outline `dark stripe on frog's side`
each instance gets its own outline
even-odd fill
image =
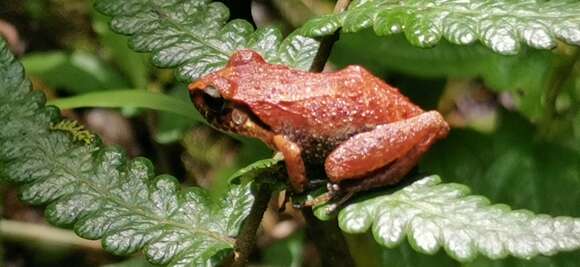
[[[299,145],[302,151],[302,157],[306,165],[323,165],[326,158],[335,148],[354,135],[371,130],[373,127],[365,127],[354,130],[346,130],[340,134],[335,136],[321,136],[310,132],[287,128],[286,128],[281,132],[276,134],[281,134],[285,136],[293,142]]]
[[[206,93],[200,91],[196,91],[190,95],[190,96],[194,105],[205,119],[213,126],[219,129],[253,137],[259,138],[261,136],[255,136],[249,133],[247,133],[234,121],[233,121],[231,116],[234,109],[240,111],[240,113],[245,115],[250,120],[256,124],[263,130],[267,131],[271,131],[270,127],[261,120],[245,105],[227,101],[222,98],[215,98],[206,94]]]

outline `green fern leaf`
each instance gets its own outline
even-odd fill
[[[503,0],[469,0],[465,1],[449,0],[438,1],[428,0],[398,1],[384,0],[355,0],[346,12],[320,17],[307,22],[299,32],[309,36],[319,36],[331,34],[340,28],[346,32],[355,32],[365,28],[372,27],[377,35],[388,35],[403,32],[411,44],[422,47],[430,47],[436,44],[443,38],[454,44],[466,45],[479,40],[494,51],[501,54],[516,54],[521,48],[522,43],[538,49],[549,49],[555,47],[558,39],[570,44],[580,45],[580,1],[550,1],[528,0],[511,1]]]
[[[397,246],[406,235],[414,250],[428,254],[435,254],[442,246],[450,256],[460,261],[468,261],[473,259],[480,253],[492,259],[504,258],[509,255],[527,259],[539,255],[552,255],[559,251],[568,251],[580,248],[580,219],[567,217],[550,217],[546,215],[535,215],[525,210],[512,211],[507,205],[490,205],[489,200],[478,196],[468,196],[469,190],[466,186],[455,184],[442,184],[439,176],[429,176],[392,194],[378,196],[349,205],[340,211],[338,218],[340,228],[346,233],[364,233],[370,229],[375,239],[379,244],[391,248]],[[324,213],[317,211],[318,216]],[[318,209],[325,209],[324,205]]]
[[[8,51],[4,42],[0,40],[0,130],[0,179],[20,184],[20,196],[24,201],[34,204],[47,204],[46,217],[51,223],[61,226],[73,227],[79,236],[89,239],[102,239],[103,248],[115,254],[129,254],[142,250],[151,263],[176,266],[216,265],[223,256],[232,251],[235,237],[253,202],[252,184],[232,185],[221,200],[213,200],[205,190],[198,188],[182,189],[176,179],[167,175],[155,176],[149,159],[140,158],[130,161],[120,149],[103,147],[95,137],[89,142],[78,142],[74,131],[67,131],[62,127],[55,127],[61,119],[57,108],[45,107],[45,97],[39,92],[31,90],[30,82],[24,79],[23,68]]]
[[[196,80],[201,76],[221,68],[227,63],[228,59],[235,51],[246,48],[258,51],[271,63],[279,63],[307,70],[311,65],[319,45],[318,40],[298,35],[291,35],[284,41],[281,32],[276,28],[269,27],[256,30],[247,21],[239,20],[228,21],[229,11],[223,3],[206,0],[162,1],[132,0],[128,1],[108,0],[98,0],[95,4],[96,8],[103,13],[112,17],[111,26],[117,32],[131,36],[130,45],[135,51],[152,53],[153,63],[160,67],[177,68],[177,75],[179,79],[186,81]]]

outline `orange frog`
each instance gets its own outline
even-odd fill
[[[333,73],[314,73],[291,69],[283,65],[268,64],[258,53],[250,50],[243,50],[233,54],[225,68],[210,74],[191,84],[189,89],[194,105],[210,123],[220,129],[260,139],[272,148],[283,154],[291,185],[296,192],[302,192],[316,183],[309,182],[309,177],[327,177],[330,191],[352,193],[399,182],[413,167],[434,142],[446,136],[450,128],[438,111],[425,112],[398,91],[360,66],[351,66]]]

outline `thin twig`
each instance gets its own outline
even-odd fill
[[[310,71],[315,72],[321,72],[326,64],[330,55],[332,48],[334,44],[339,38],[339,32],[338,30],[330,36],[323,37],[318,51],[313,61]],[[347,9],[351,1],[349,0],[339,0],[335,6],[334,11],[335,14],[341,13]]]
[[[553,77],[547,89],[544,93],[544,98],[545,110],[541,122],[540,134],[544,136],[550,136],[554,129],[553,125],[554,121],[559,115],[556,108],[556,102],[565,84],[570,78],[574,71],[575,66],[579,63],[580,57],[580,49],[576,48],[571,48],[573,49],[569,56],[559,62],[553,70]]]
[[[580,57],[580,49],[574,47],[574,52],[558,66],[556,67],[555,72],[555,77],[546,93],[546,99],[547,115],[548,119],[552,119],[556,114],[556,101],[559,95],[564,84],[569,78],[573,73],[574,68],[578,61]]]
[[[257,230],[260,225],[263,215],[268,206],[269,201],[271,197],[272,192],[268,185],[262,183],[256,193],[255,199],[249,214],[243,226],[239,235],[236,240],[234,258],[231,267],[239,267],[246,266],[250,255],[254,248]]]
[[[334,13],[340,13],[346,10],[350,4],[351,1],[349,0],[339,0],[335,6],[334,11]]]

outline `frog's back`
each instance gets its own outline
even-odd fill
[[[350,66],[340,71],[332,73],[311,73],[287,69],[283,67],[262,69],[257,71],[255,77],[251,77],[251,81],[240,82],[240,84],[250,85],[252,88],[239,88],[244,93],[239,95],[239,100],[249,105],[251,110],[255,114],[274,131],[287,134],[318,137],[322,138],[347,136],[373,128],[377,125],[384,124],[415,116],[423,111],[413,104],[395,88],[391,87],[361,67],[357,66]]]

